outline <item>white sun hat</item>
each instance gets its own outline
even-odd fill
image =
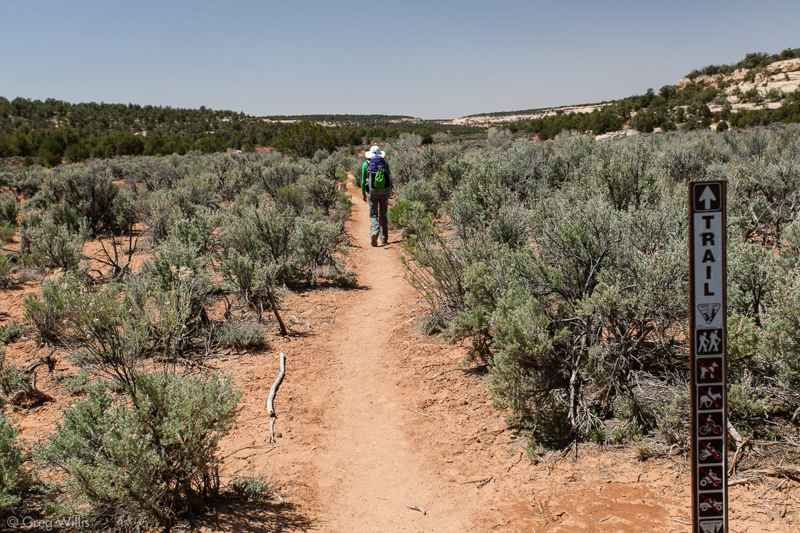
[[[382,158],[385,158],[385,152],[381,150],[380,150],[379,146],[375,145],[371,146],[370,150],[365,153],[365,157],[368,159],[372,159],[374,157],[378,156]]]

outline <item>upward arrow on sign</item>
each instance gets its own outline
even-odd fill
[[[713,206],[717,199],[710,186],[706,186],[699,199],[704,205],[704,209],[709,210]]]

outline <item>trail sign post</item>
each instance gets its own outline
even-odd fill
[[[690,293],[689,297],[691,372],[691,401],[692,495],[693,533],[728,533],[727,431],[726,302],[726,181],[710,181],[689,183],[689,251]]]

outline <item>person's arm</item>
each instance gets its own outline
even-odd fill
[[[389,164],[387,161],[386,166],[387,191],[388,190],[390,194],[392,191],[393,186],[393,182]]]
[[[368,165],[367,161],[363,161],[361,169],[361,181],[362,199],[366,202],[366,179]]]

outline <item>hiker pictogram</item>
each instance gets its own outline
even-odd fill
[[[706,329],[704,330],[698,330],[696,336],[697,340],[696,355],[701,355],[720,354],[722,349],[722,329]]]

